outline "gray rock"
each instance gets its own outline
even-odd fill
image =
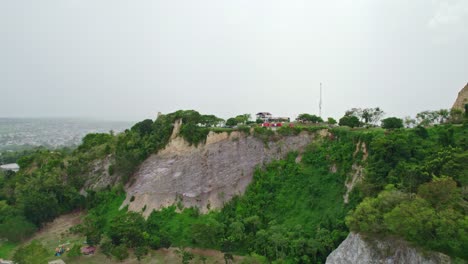
[[[411,246],[403,240],[386,238],[387,239],[365,238],[360,234],[354,233],[350,233],[346,239],[341,243],[339,247],[335,250],[327,257],[326,264],[390,264],[414,264],[425,263],[429,264],[444,263],[451,263],[450,257],[447,256],[441,253],[433,252],[423,252]]]
[[[256,137],[237,132],[216,134],[212,132],[208,136],[206,143],[198,146],[191,146],[180,137],[176,137],[171,140],[165,149],[145,160],[134,175],[127,188],[127,198],[124,202],[123,206],[129,205],[129,210],[140,211],[145,208],[144,216],[150,214],[153,209],[157,210],[180,202],[186,207],[194,206],[199,208],[202,213],[214,208],[220,208],[226,202],[236,195],[243,194],[251,180],[256,166],[268,163],[273,160],[283,158],[291,151],[300,151],[312,142],[317,134],[304,132],[296,136],[278,137],[276,141],[265,143]],[[130,202],[132,196],[134,201]]]

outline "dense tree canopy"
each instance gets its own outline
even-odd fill
[[[403,128],[403,120],[399,118],[393,117],[388,117],[390,118],[383,119],[382,122],[382,128],[388,129],[392,129]]]
[[[322,121],[324,120],[320,117],[316,115],[306,114],[308,113],[303,113],[298,116],[297,119],[298,120],[302,122],[320,123],[324,122]]]
[[[348,126],[352,128],[357,127],[359,127],[361,124],[359,120],[356,116],[343,116],[339,121],[339,125],[342,126]]]

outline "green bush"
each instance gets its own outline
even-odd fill
[[[112,255],[113,256],[120,261],[127,259],[129,256],[129,254],[127,248],[124,244],[121,245],[113,247],[111,251]]]
[[[78,244],[73,244],[72,248],[70,250],[67,255],[70,257],[77,257],[82,255],[81,252],[81,246]]]
[[[403,120],[399,118],[393,117],[388,117],[390,118],[383,119],[382,122],[382,128],[387,129],[394,129],[403,128]]]
[[[343,116],[339,121],[339,125],[342,126],[347,126],[352,128],[357,127],[359,127],[361,125],[359,119],[355,116]]]
[[[49,258],[49,254],[44,246],[39,242],[35,240],[29,244],[21,247],[14,253],[13,260],[15,263],[24,264],[41,264],[46,263],[48,258]]]
[[[8,218],[4,220],[0,223],[0,237],[5,238],[9,241],[17,243],[22,241],[31,236],[36,230],[36,226],[22,217],[23,216],[14,216]]]

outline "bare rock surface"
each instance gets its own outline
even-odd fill
[[[327,257],[326,264],[410,264],[428,264],[451,263],[450,257],[447,256],[441,253],[431,252],[423,252],[411,246],[406,242],[398,239],[377,239],[373,238],[369,239],[365,239],[362,235],[355,233],[350,233],[346,239],[341,243],[339,247],[335,250]]]
[[[467,84],[458,94],[458,96],[452,108],[456,109],[460,109],[464,111],[464,105],[468,103],[468,82]]]
[[[201,144],[197,147],[189,145],[182,137],[174,137],[163,150],[145,160],[134,175],[127,188],[127,197],[122,206],[129,205],[129,210],[140,211],[145,207],[144,216],[149,215],[153,209],[157,210],[180,202],[186,207],[197,206],[201,212],[206,212],[211,209],[220,207],[234,196],[239,194],[243,194],[251,180],[256,166],[268,163],[276,159],[284,158],[289,151],[302,151],[317,135],[303,132],[296,136],[285,136],[274,142],[265,143],[258,138],[238,132],[226,133],[218,133],[210,132],[205,144]]]

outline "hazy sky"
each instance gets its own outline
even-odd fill
[[[278,116],[294,116],[303,112],[318,114],[319,82],[323,83],[323,116],[341,117],[345,110],[354,107],[381,107],[390,115],[403,116],[425,110],[451,107],[459,90],[468,82],[468,0],[345,0],[341,1],[249,0],[137,0],[1,0],[0,5],[0,117],[73,116],[121,120],[138,120],[155,117],[158,111],[169,112],[180,109],[194,109],[204,113],[212,113],[225,118],[247,112],[269,111]]]

